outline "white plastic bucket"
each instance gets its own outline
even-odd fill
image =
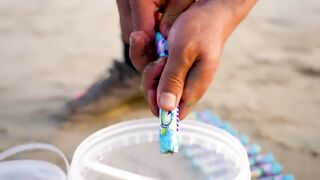
[[[199,169],[193,167],[190,160],[184,156],[182,152],[172,155],[163,156],[159,151],[159,122],[157,118],[148,118],[150,119],[128,121],[111,126],[96,132],[83,141],[77,149],[74,154],[68,178],[69,180],[108,179],[208,179],[210,174],[201,173]],[[238,140],[224,131],[212,126],[199,122],[191,120],[185,120],[180,122],[181,145],[183,149],[191,149],[195,147],[200,147],[221,159],[218,164],[210,164],[211,167],[220,166],[224,163],[229,164],[228,169],[219,174],[219,179],[250,180],[250,168],[246,150]]]

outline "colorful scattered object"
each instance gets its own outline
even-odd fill
[[[246,151],[247,149],[248,156],[254,156],[260,153],[261,149],[261,147],[259,145],[255,144],[251,144],[247,146],[246,147]]]
[[[252,178],[258,178],[264,176],[272,176],[280,174],[282,170],[282,166],[278,163],[276,162],[274,162],[270,164],[264,164],[254,167],[251,168],[251,174]]]
[[[197,120],[217,127],[226,131],[237,138],[246,148],[250,164],[251,174],[251,178],[257,180],[295,180],[294,176],[290,174],[282,175],[282,165],[277,162],[272,153],[261,154],[261,147],[256,144],[251,144],[248,136],[243,134],[239,134],[229,123],[224,122],[217,116],[210,111],[204,111],[202,112],[196,112],[196,118]],[[222,163],[223,159],[219,159],[215,154],[200,146],[192,146],[190,147],[184,147],[183,149],[184,155],[192,161],[192,165],[197,168],[207,176],[207,179],[221,179],[221,174],[228,172],[228,166]],[[224,179],[227,177],[223,177]]]
[[[288,175],[281,175],[266,177],[260,178],[257,180],[294,180],[294,176],[290,174],[286,174]]]
[[[250,166],[253,166],[261,164],[266,164],[271,163],[275,161],[274,156],[270,153],[266,154],[260,154],[256,156],[251,157],[249,158]]]
[[[160,126],[160,152],[164,154],[173,153],[174,153],[178,152],[179,146],[179,136],[178,132],[179,120],[179,108],[177,107],[172,111],[165,111],[161,109],[159,110]],[[157,55],[159,58],[168,56],[168,48],[167,43],[163,36],[158,32],[156,34],[156,45]]]

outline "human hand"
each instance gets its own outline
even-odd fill
[[[167,111],[172,110],[179,104],[180,110],[180,118],[183,119],[186,115],[204,94],[211,82],[218,65],[224,43],[231,33],[254,5],[255,0],[249,0],[245,1],[237,0],[200,0],[192,5],[176,19],[169,32],[168,39],[169,55],[167,59],[161,58],[154,62],[148,64],[143,71],[143,85],[145,94],[149,102],[151,110],[157,116],[159,107]],[[138,32],[139,37],[143,37],[144,32]]]
[[[159,26],[159,30],[166,38],[172,24],[180,14],[194,2],[194,0],[117,0],[118,9],[119,13],[122,37],[123,41],[130,44],[130,57],[135,68],[140,72],[144,69],[145,65],[149,63],[151,60],[155,60],[154,41],[155,28]]]

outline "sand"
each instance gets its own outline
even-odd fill
[[[86,87],[110,66],[113,59],[121,59],[121,45],[117,11],[115,1],[94,0],[90,1],[80,0],[31,0],[27,1],[15,0],[1,0],[0,5],[0,126],[0,150],[22,143],[37,141],[52,143],[59,147],[71,158],[76,147],[86,136],[97,130],[122,120],[152,116],[143,100],[127,103],[106,114],[95,117],[83,117],[76,119],[60,119],[55,116],[64,103],[76,92]],[[254,9],[231,37],[226,45],[220,66],[213,84],[197,107],[198,110],[211,109],[242,131],[250,135],[254,141],[261,144],[264,152],[273,152],[285,168],[285,172],[294,173],[298,179],[314,179],[319,176],[320,158],[320,55],[320,2],[316,0],[303,1],[295,0],[269,0],[258,2]]]

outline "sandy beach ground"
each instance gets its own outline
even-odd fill
[[[121,45],[117,9],[114,1],[98,0],[87,1],[83,0],[27,0],[1,0],[0,6],[0,150],[22,143],[37,141],[52,143],[60,148],[71,158],[76,147],[84,138],[93,132],[116,122],[128,119],[152,116],[143,100],[126,103],[110,112],[97,117],[82,117],[74,120],[58,119],[55,115],[66,101],[76,92],[86,87],[109,67],[113,59],[121,59]],[[211,109],[243,132],[249,134],[256,143],[261,144],[264,152],[273,152],[285,168],[285,172],[290,172],[296,175],[297,179],[312,180],[320,176],[320,36],[320,2],[316,0],[301,1],[297,0],[267,0],[258,2],[254,9],[232,36],[227,43],[215,81],[197,107],[198,110]]]

